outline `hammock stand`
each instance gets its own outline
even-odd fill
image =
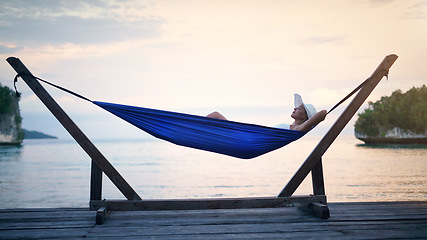
[[[96,211],[96,224],[102,224],[106,219],[109,211],[163,210],[187,210],[220,209],[261,208],[286,207],[298,207],[313,214],[318,217],[326,219],[330,216],[325,193],[322,164],[322,156],[355,114],[383,77],[388,75],[388,71],[398,57],[393,54],[385,57],[370,77],[361,85],[358,93],[318,144],[278,195],[277,197],[246,198],[195,199],[147,200],[143,200],[71,119],[18,58],[12,57],[7,58],[8,62],[76,141],[92,159],[89,209]],[[102,176],[103,172],[108,177],[128,200],[102,200]],[[312,176],[313,194],[302,196],[293,196],[293,194],[310,172]]]

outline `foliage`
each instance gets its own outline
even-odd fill
[[[15,94],[11,89],[6,86],[1,86],[0,84],[0,116],[4,114],[11,113],[12,111],[13,94]]]
[[[2,131],[5,129],[9,129],[16,126],[17,134],[14,139],[19,143],[24,137],[24,133],[21,127],[22,118],[19,111],[19,107],[17,101],[19,101],[19,97],[16,96],[14,91],[7,87],[0,84],[0,120]],[[8,116],[13,116],[14,123],[11,123],[7,120]]]
[[[358,114],[358,118],[355,124],[355,132],[363,134],[372,137],[379,137],[384,136],[387,131],[397,127],[407,131],[421,134],[426,132],[427,124],[427,88],[425,84],[421,87],[417,88],[414,87],[405,93],[400,90],[394,91],[391,96],[385,96],[375,103],[369,101],[369,107],[362,113]]]

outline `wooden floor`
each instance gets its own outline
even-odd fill
[[[308,239],[312,238],[319,239],[427,239],[427,202],[377,202],[373,203],[329,203],[331,217],[327,219],[320,219],[312,216],[296,208],[279,208],[220,210],[164,211],[112,212],[103,225],[95,225],[95,218],[96,212],[83,209],[0,209],[0,239],[103,239],[288,239]]]

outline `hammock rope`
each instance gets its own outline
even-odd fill
[[[37,77],[33,75],[30,75],[26,73],[24,73],[24,74],[32,77],[38,80],[54,87],[58,89],[68,93],[82,99],[87,101],[92,102],[91,100],[83,96],[65,88],[58,85],[52,83],[41,78]],[[20,94],[17,89],[16,84],[18,82],[18,78],[21,77],[22,79],[22,73],[20,73],[16,75],[14,79],[14,86],[17,97],[20,97]]]
[[[29,75],[32,77],[38,80],[54,87],[58,89],[68,93],[86,101],[93,102],[93,101],[81,95],[70,90],[50,82],[41,78],[37,77],[33,75]],[[340,105],[362,88],[370,78],[369,78],[364,81],[358,86],[354,89],[341,100],[336,104],[327,112],[328,114],[334,110]],[[16,84],[18,80],[19,76],[20,78],[22,74],[21,72],[15,76],[14,80],[14,84],[15,92],[19,98],[20,94],[17,89]],[[376,73],[377,74],[383,73],[384,75],[387,79],[388,81],[388,69],[387,71],[383,70]],[[24,74],[28,75],[30,74],[23,73]]]
[[[250,159],[264,154],[282,147],[304,136],[307,132],[276,128],[205,117],[181,113],[124,105],[103,102],[93,101],[83,96],[65,88],[49,82],[43,79],[31,75],[31,77],[77,97],[90,102],[100,107],[155,137],[168,141],[175,144],[198,149],[222,154],[243,159]],[[332,108],[329,113],[345,101],[366,84],[368,78]],[[17,74],[14,79],[15,94],[19,97],[19,93],[16,87],[16,83],[21,74]]]
[[[346,96],[330,109],[327,113],[329,114],[331,112],[344,102],[353,95],[365,85],[370,78],[369,78],[364,81],[357,87],[351,92]],[[387,70],[382,70],[375,74],[378,74],[385,71],[384,76],[386,76],[386,77],[388,81],[388,75],[389,71]]]

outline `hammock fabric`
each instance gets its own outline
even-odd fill
[[[213,152],[244,159],[250,159],[280,148],[302,137],[306,132],[275,128],[204,117],[186,114],[167,111],[109,103],[93,101],[93,103],[119,117],[150,134],[156,137],[179,145]]]

